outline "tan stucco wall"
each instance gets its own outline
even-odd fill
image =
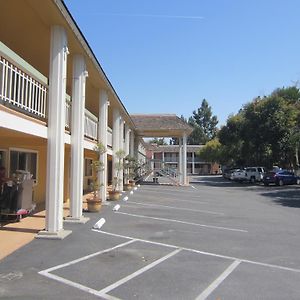
[[[37,183],[34,187],[34,201],[38,204],[45,202],[46,173],[47,153],[47,145],[45,140],[41,139],[26,137],[26,138],[4,137],[6,138],[0,138],[0,149],[9,151],[10,148],[15,148],[27,150],[37,151],[38,155],[37,154],[38,159],[37,166]],[[9,157],[9,152],[8,155]]]

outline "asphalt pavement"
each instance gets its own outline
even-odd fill
[[[300,222],[300,186],[266,187],[259,185],[233,183],[218,176],[192,177],[190,187],[180,187],[156,185],[143,185],[132,193],[125,193],[119,201],[103,207],[100,213],[87,213],[91,220],[84,225],[66,223],[64,227],[74,232],[63,241],[47,240],[35,240],[6,258],[0,261],[0,299],[7,299],[142,299],[219,299],[300,299],[300,240],[299,236]],[[102,217],[106,221],[101,228],[93,229],[93,225]],[[116,204],[120,205],[119,211],[112,211]]]

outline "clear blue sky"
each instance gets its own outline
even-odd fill
[[[257,96],[268,94],[277,87],[293,85],[300,77],[300,0],[150,0],[65,0],[66,4],[89,43],[129,113],[174,113],[188,117],[192,115],[192,111],[199,107],[203,98],[207,99],[221,124],[225,123],[229,114],[237,112],[241,106]]]

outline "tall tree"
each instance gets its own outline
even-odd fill
[[[205,144],[206,142],[215,138],[217,134],[217,127],[218,121],[217,116],[212,114],[212,109],[209,105],[206,99],[203,99],[201,105],[197,110],[193,111],[193,116],[189,118],[188,124],[194,127],[194,131],[190,136],[188,140],[188,144]]]

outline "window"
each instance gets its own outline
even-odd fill
[[[89,158],[85,158],[84,163],[84,175],[85,177],[92,176],[92,159]]]
[[[2,150],[0,150],[0,167],[6,167],[4,168],[8,167],[6,165],[6,151]]]
[[[32,173],[32,179],[37,179],[37,152],[24,151],[14,150],[10,150],[10,176],[18,170],[28,171],[31,175]]]

